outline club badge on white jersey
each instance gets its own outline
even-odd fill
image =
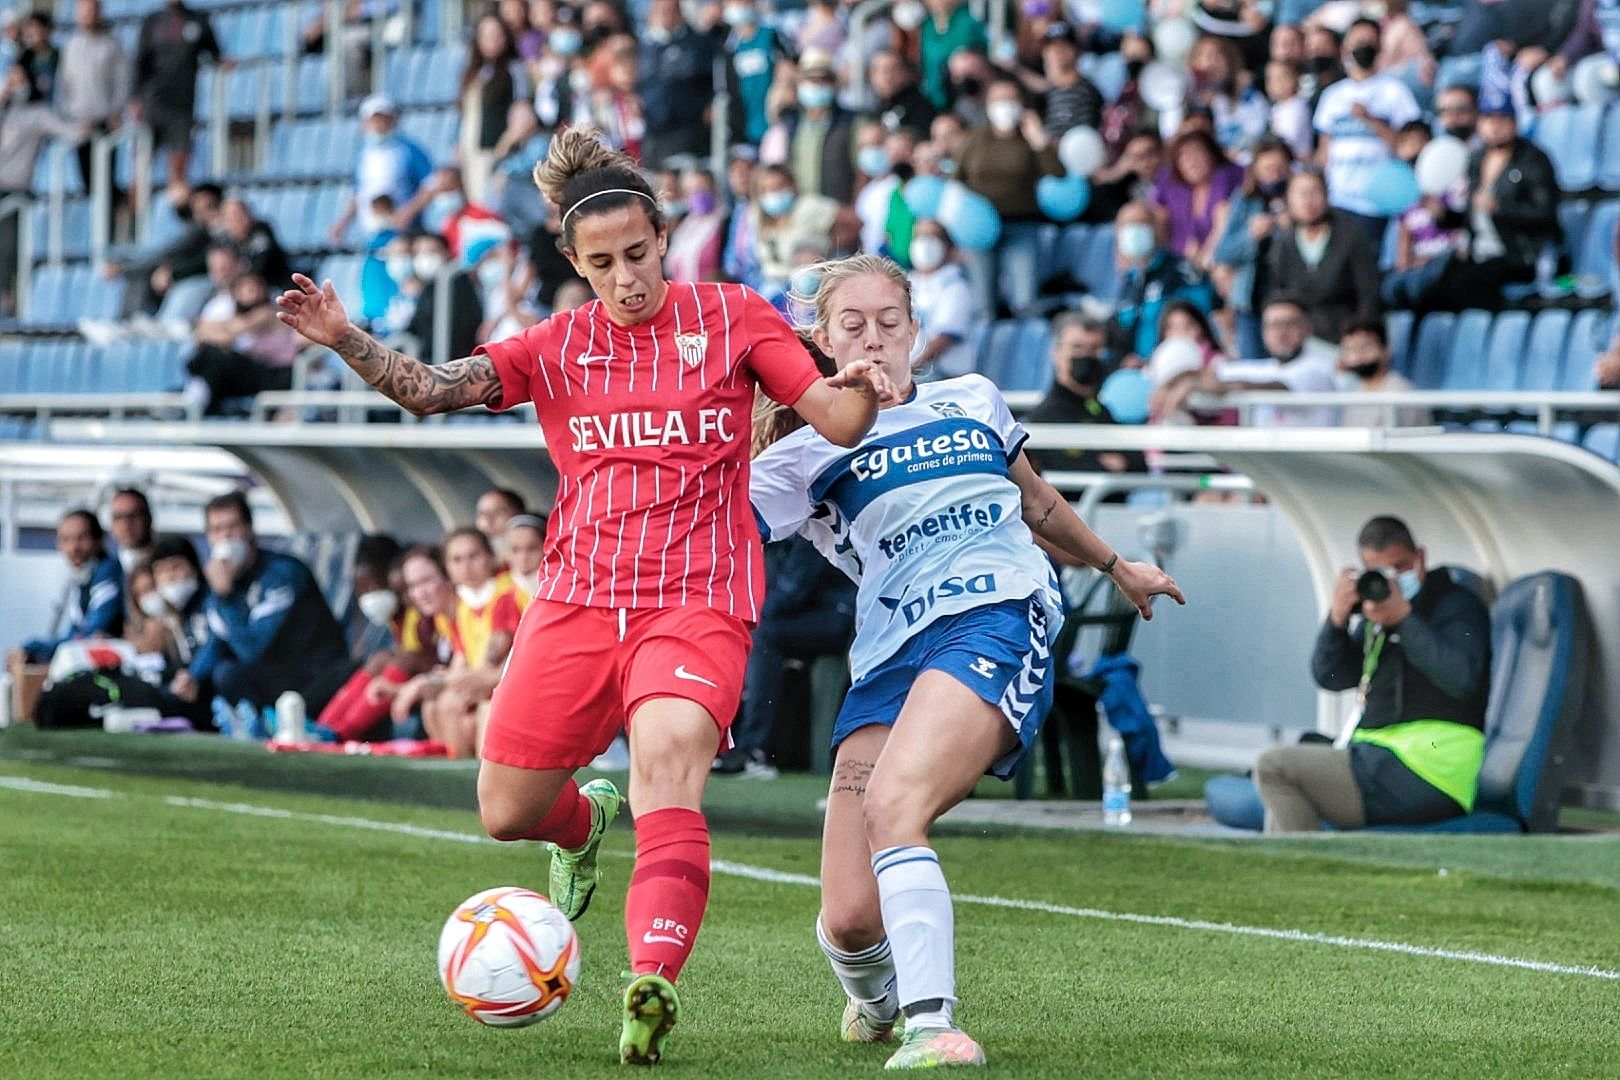
[[[1022,519],[1020,492],[1007,471],[1027,436],[990,380],[975,374],[919,386],[909,401],[880,411],[872,431],[855,450],[835,446],[806,426],[766,450],[752,463],[750,495],[763,538],[771,542],[801,532],[858,584],[856,638],[851,650],[852,673],[857,680],[897,650],[908,639],[941,617],[995,602],[1039,595],[1052,617],[1061,619],[1061,601],[1051,568]]]

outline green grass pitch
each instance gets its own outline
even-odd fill
[[[1009,1077],[1620,1076],[1620,980],[1601,976],[1620,970],[1620,838],[1342,838],[1282,843],[952,830],[937,845],[957,893],[1255,928],[1294,930],[1599,969],[1564,974],[1329,943],[967,903],[957,905],[961,1021],[986,1046],[992,1073]],[[616,1061],[617,993],[625,956],[621,909],[632,837],[622,824],[609,835],[605,886],[580,928],[585,964],[576,994],[556,1018],[515,1032],[481,1028],[456,1011],[437,985],[434,950],[440,923],[463,897],[498,883],[544,888],[544,858],[534,846],[457,841],[478,831],[468,810],[264,790],[193,780],[7,758],[0,777],[0,1077],[396,1077],[473,1078],[623,1075]],[[836,1041],[841,996],[812,940],[816,892],[796,878],[771,882],[720,872],[696,954],[682,979],[683,1017],[660,1068],[671,1076],[776,1078],[876,1075],[886,1051]],[[801,817],[780,826],[717,813],[715,858],[794,876],[815,873],[818,845],[801,825],[813,812],[814,780],[777,787],[733,780],[715,795],[797,802]],[[360,768],[407,788],[420,773],[377,762]]]

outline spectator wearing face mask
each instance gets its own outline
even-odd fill
[[[1183,107],[1164,110],[1159,115],[1160,131],[1166,139],[1176,137],[1188,112],[1205,109],[1210,115],[1213,137],[1228,154],[1243,158],[1267,131],[1269,105],[1264,96],[1251,85],[1236,47],[1230,41],[1207,36],[1198,40],[1189,54],[1187,64],[1192,83]]]
[[[1337,358],[1335,349],[1311,335],[1311,325],[1301,298],[1278,293],[1268,300],[1262,315],[1262,334],[1265,357],[1218,363],[1202,372],[1195,383],[1199,392],[1212,396],[1249,391],[1270,390],[1315,393],[1335,391]],[[1251,411],[1250,424],[1257,427],[1295,426],[1330,427],[1339,424],[1338,410],[1328,407],[1286,408],[1260,405]]]
[[[725,43],[728,65],[729,84],[732,89],[733,131],[739,133],[743,142],[757,146],[771,125],[766,106],[776,64],[787,55],[774,27],[765,25],[753,0],[728,0],[723,9],[723,18],[730,31]]]
[[[709,130],[703,116],[713,97],[714,39],[691,28],[682,17],[678,0],[651,0],[640,50],[636,91],[642,100],[645,122],[641,159],[650,167],[661,167],[670,156],[678,154],[700,155],[708,151]]]
[[[1115,161],[1100,168],[1091,178],[1091,199],[1080,219],[1083,223],[1096,225],[1113,223],[1120,210],[1128,203],[1150,201],[1153,196],[1153,185],[1163,163],[1164,146],[1156,131],[1138,132],[1128,140]]]
[[[171,187],[167,195],[183,223],[181,234],[161,246],[104,263],[103,276],[110,280],[123,275],[127,283],[122,306],[122,316],[127,318],[140,312],[154,314],[175,282],[206,273],[207,252],[214,239],[213,230],[220,222],[223,192],[217,184],[203,183],[190,188],[182,184]]]
[[[468,199],[461,169],[448,165],[437,168],[411,199],[396,212],[393,223],[396,230],[405,231],[411,221],[419,221],[423,230],[444,237],[451,258],[460,258],[467,243],[466,233],[487,234],[487,230],[480,229],[476,223],[487,223],[493,226],[504,226],[495,211]]]
[[[1096,397],[1110,368],[1106,346],[1107,328],[1104,323],[1073,312],[1064,312],[1053,319],[1051,355],[1054,382],[1042,401],[1021,418],[1026,423],[1114,424],[1117,420]],[[1059,469],[1092,472],[1146,471],[1141,452],[1078,450],[1025,450],[1036,471]]]
[[[572,84],[572,77],[583,46],[583,39],[575,9],[558,5],[555,10],[555,23],[545,36],[539,52],[530,65],[535,88],[533,107],[540,126],[546,132],[553,132],[572,118],[575,112],[576,92]]]
[[[1478,107],[1478,96],[1473,88],[1466,86],[1450,86],[1437,93],[1435,104],[1435,115],[1445,134],[1461,140],[1473,150],[1478,148],[1477,125],[1479,116]]]
[[[1316,23],[1306,30],[1303,40],[1304,57],[1303,64],[1302,91],[1311,102],[1314,112],[1327,88],[1345,78],[1346,72],[1340,61],[1343,43],[1340,33]]]
[[[508,571],[517,590],[517,599],[520,612],[537,596],[540,566],[543,560],[547,521],[544,515],[521,513],[507,519],[504,534],[504,544]]]
[[[177,680],[181,689],[187,688],[180,677],[207,643],[210,633],[205,612],[206,589],[203,585],[201,564],[194,546],[185,536],[165,535],[158,538],[152,548],[149,564],[153,578],[155,602],[145,600],[147,616],[162,624],[165,630],[165,666],[162,674],[161,707],[164,715],[185,716],[196,728],[207,729],[212,686],[192,684],[185,695],[176,692]]]
[[[102,636],[118,636],[122,631],[125,612],[123,571],[116,557],[108,554],[105,544],[105,532],[92,511],[80,509],[67,512],[58,523],[55,545],[68,564],[70,580],[66,594],[57,608],[51,631],[45,636],[28,640],[8,654],[8,669],[15,674],[22,664],[47,664],[58,647],[66,642]]]
[[[1363,19],[1353,24],[1345,35],[1343,56],[1347,77],[1323,92],[1312,120],[1321,140],[1320,154],[1325,166],[1326,182],[1332,207],[1352,215],[1371,243],[1380,243],[1386,222],[1368,185],[1377,168],[1394,156],[1397,133],[1403,125],[1422,116],[1410,89],[1396,77],[1377,72],[1380,31],[1377,23]]]
[[[505,129],[508,113],[513,102],[532,97],[527,68],[518,57],[515,40],[509,26],[494,13],[487,13],[477,20],[465,65],[460,76],[458,98],[461,110],[458,149],[465,186],[464,196],[474,202],[483,201],[489,176],[495,161],[494,149]]]
[[[1035,263],[1038,230],[1045,219],[1035,198],[1035,185],[1042,176],[1060,176],[1064,171],[1039,113],[1026,107],[1017,81],[1002,78],[990,86],[987,96],[988,125],[967,135],[957,164],[956,179],[988,200],[1001,216],[1002,228],[999,244],[991,250],[972,253],[970,268],[985,313],[996,313],[1003,298],[1013,314],[1023,314],[1036,299],[1038,269]]]
[[[551,138],[540,126],[533,104],[528,101],[516,101],[509,110],[507,128],[494,148],[495,162],[487,194],[490,209],[495,218],[507,224],[514,235],[527,236],[547,219],[549,209],[532,180],[532,171],[536,162],[544,158]]]
[[[1387,331],[1382,320],[1353,320],[1346,325],[1340,345],[1336,388],[1342,391],[1357,392],[1401,392],[1413,390],[1413,384],[1398,372],[1391,370]],[[1390,421],[1390,410],[1380,405],[1350,405],[1341,410],[1340,425],[1350,427],[1387,427]],[[1394,411],[1397,426],[1415,426],[1427,422],[1427,412],[1421,409],[1405,408]]]
[[[1193,25],[1205,36],[1230,46],[1241,68],[1253,70],[1260,66],[1267,54],[1271,23],[1266,12],[1252,0],[1200,0],[1190,8]]]
[[[402,684],[407,676],[399,665],[409,609],[402,605],[403,575],[398,564],[403,560],[400,545],[387,535],[364,536],[357,549],[353,571],[354,604],[359,626],[349,631],[354,643],[350,653],[360,665],[319,713],[312,735],[319,741],[375,740],[391,736],[386,695],[367,693],[374,682]]]
[[[760,159],[762,163],[787,166],[792,172],[796,191],[803,196],[823,196],[844,204],[853,200],[857,180],[854,158],[854,117],[836,103],[836,81],[831,54],[815,48],[804,53],[798,62],[797,107],[786,111],[761,144]]]
[[[943,110],[952,106],[951,96],[948,92],[947,61],[960,50],[984,51],[989,43],[982,23],[974,17],[963,0],[926,0],[927,16],[920,28],[920,60],[923,92],[936,108]]]
[[[439,306],[437,302],[441,269],[448,265],[452,267],[447,279],[449,290],[449,337],[445,359],[470,355],[477,342],[477,331],[481,321],[482,303],[471,272],[451,262],[447,243],[442,236],[432,233],[419,233],[401,238],[387,248],[387,271],[399,289],[382,321],[384,333],[404,332],[415,338],[424,354],[437,363],[435,325]]]
[[[409,203],[433,170],[431,160],[421,146],[397,130],[398,110],[392,99],[379,93],[364,99],[359,108],[364,139],[356,161],[354,188],[342,212],[329,231],[329,238],[333,246],[341,246],[360,207],[371,207],[378,196],[386,195],[397,208]]]
[[[920,219],[912,230],[909,253],[912,305],[919,327],[911,358],[913,369],[924,379],[951,378],[971,372],[975,366],[971,340],[974,328],[982,321],[982,312],[968,278],[954,258],[955,252],[947,232],[936,220]]]
[[[1063,22],[1051,22],[1043,34],[1040,53],[1041,71],[1040,87],[1042,120],[1049,137],[1055,140],[1072,128],[1079,126],[1097,129],[1102,125],[1103,96],[1096,86],[1078,71],[1079,44],[1072,26]]]
[[[805,244],[819,245],[824,251],[838,211],[838,204],[825,196],[798,194],[791,174],[785,167],[778,165],[766,167],[756,172],[758,193],[751,211],[751,229],[756,239],[755,251],[758,257],[761,291],[769,299],[775,300],[782,296],[794,266],[793,253]]]
[[[912,162],[915,141],[909,131],[888,132],[874,121],[862,124],[857,138],[857,167],[864,180],[853,205],[861,223],[860,250],[874,253],[887,252],[904,268],[910,268],[907,255],[915,219],[904,201],[904,182],[914,174]]]
[[[1153,208],[1144,202],[1133,202],[1122,208],[1115,220],[1116,267],[1120,275],[1119,299],[1110,326],[1110,348],[1114,356],[1144,359],[1152,354],[1159,341],[1159,322],[1162,309],[1173,300],[1184,299],[1206,314],[1214,308],[1215,295],[1207,276],[1186,260],[1165,248],[1161,220]]]
[[[704,169],[692,168],[682,172],[680,183],[686,212],[671,231],[665,261],[665,272],[672,283],[721,280],[721,267],[725,238],[726,214],[719,200],[713,175]]]

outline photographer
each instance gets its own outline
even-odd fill
[[[1402,521],[1388,516],[1371,519],[1360,532],[1357,543],[1365,570],[1343,569],[1336,584],[1327,621],[1320,632],[1312,659],[1313,677],[1322,688],[1335,691],[1358,687],[1362,714],[1351,732],[1337,744],[1273,748],[1260,756],[1253,775],[1265,806],[1266,832],[1316,831],[1324,820],[1343,830],[1372,825],[1429,823],[1472,811],[1484,748],[1484,718],[1490,671],[1490,621],[1484,602],[1441,570],[1427,572],[1426,556]]]

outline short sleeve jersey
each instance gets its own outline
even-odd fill
[[[1061,618],[1061,599],[1051,567],[1022,520],[1020,491],[1008,473],[1027,436],[990,380],[975,374],[919,386],[908,402],[881,410],[872,431],[855,450],[835,446],[808,428],[799,429],[764,451],[754,462],[750,493],[760,533],[773,542],[800,532],[858,585],[855,641],[851,650],[852,674],[859,680],[939,617],[1002,601],[1038,596],[1055,622]]]
[[[1346,78],[1332,84],[1321,94],[1313,120],[1316,131],[1332,139],[1326,163],[1325,176],[1332,206],[1366,216],[1383,216],[1369,188],[1377,167],[1394,156],[1373,127],[1353,114],[1357,105],[1396,131],[1407,123],[1421,117],[1421,111],[1408,87],[1393,76],[1379,75],[1360,82]]]
[[[660,311],[645,323],[626,328],[613,324],[600,300],[554,316],[512,337],[477,349],[492,360],[503,387],[501,409],[532,400],[561,481],[549,523],[537,597],[550,601],[600,607],[651,608],[703,605],[755,622],[764,596],[760,541],[747,505],[752,407],[756,385],[781,404],[793,405],[820,376],[787,322],[764,299],[742,285],[672,284]]]

